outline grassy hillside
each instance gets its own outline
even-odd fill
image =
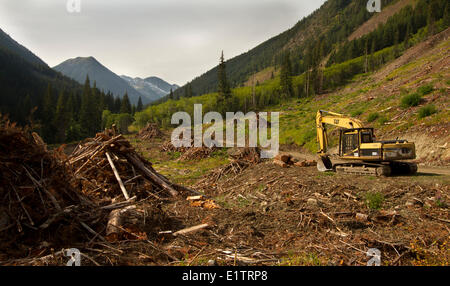
[[[284,102],[268,110],[281,112],[280,133],[280,140],[282,144],[296,144],[311,152],[317,151],[314,126],[315,113],[319,109],[343,113],[359,118],[369,126],[375,127],[379,137],[394,138],[401,136],[408,138],[415,133],[421,133],[432,140],[418,144],[419,157],[427,157],[422,151],[438,151],[442,145],[449,141],[450,134],[446,131],[450,123],[450,99],[449,95],[450,85],[450,51],[449,29],[425,42],[406,51],[402,56],[375,73],[362,74],[354,77],[351,83],[341,90],[329,94]],[[445,152],[443,161],[450,159],[448,151]],[[426,131],[430,130],[438,132],[436,137]],[[425,148],[420,144],[428,144],[431,148]]]
[[[251,75],[260,71],[268,67],[278,66],[280,64],[283,52],[288,49],[293,52],[293,58],[298,62],[305,56],[305,52],[311,50],[325,41],[324,52],[331,51],[333,44],[343,41],[358,27],[374,15],[366,11],[367,0],[330,0],[325,2],[322,6],[310,15],[302,19],[290,29],[270,39],[251,50],[227,61],[227,71],[228,77],[232,86],[236,87],[247,81]],[[215,91],[217,86],[217,67],[206,72],[202,75],[192,80],[191,84],[194,94],[199,95]],[[183,96],[184,88],[181,88],[175,92],[175,96]],[[382,0],[383,7],[385,7],[395,0]]]
[[[450,42],[448,38],[450,28],[406,50],[398,58],[394,58],[392,46],[374,54],[375,62],[388,61],[378,71],[367,73],[363,73],[364,56],[326,68],[324,72],[329,80],[325,83],[332,87],[334,78],[349,76],[346,86],[330,93],[302,98],[285,98],[271,96],[280,89],[279,77],[268,80],[255,87],[256,109],[252,105],[252,87],[241,87],[233,90],[233,108],[246,112],[250,110],[279,111],[281,115],[280,122],[280,144],[294,144],[314,154],[316,147],[315,115],[318,109],[328,110],[347,114],[358,118],[377,129],[378,137],[385,136],[394,138],[399,135],[407,135],[417,129],[429,126],[442,126],[450,122],[449,97],[450,74],[448,69]],[[148,121],[157,122],[161,127],[171,128],[170,119],[172,114],[177,111],[185,111],[193,115],[193,105],[197,103],[203,104],[203,113],[216,110],[218,93],[210,93],[199,97],[171,100],[159,105],[152,106],[143,112],[136,114],[135,128],[142,126]],[[305,74],[293,78],[294,86],[304,87]],[[435,148],[444,144],[448,137],[448,132],[446,136],[437,138]],[[420,144],[417,151],[422,151]],[[353,76],[356,70],[359,75]]]

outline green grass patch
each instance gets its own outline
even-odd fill
[[[422,95],[418,93],[411,93],[413,94],[409,94],[402,97],[401,102],[401,107],[406,108],[418,106],[422,100]]]
[[[367,119],[367,121],[370,122],[368,123],[373,122],[379,118],[381,116],[376,112],[374,113],[370,113]]]
[[[288,257],[282,258],[279,264],[279,266],[322,266],[326,264],[314,253],[298,254],[297,255],[292,253],[292,251],[288,253]]]
[[[419,94],[423,96],[431,93],[434,89],[434,87],[430,84],[426,84],[428,85],[424,85],[418,88],[417,91]]]
[[[351,116],[354,117],[356,117],[362,114],[363,112],[363,110],[356,110],[352,112],[351,111]]]
[[[389,120],[386,116],[382,116],[378,119],[378,123],[381,125],[385,125],[388,121],[389,123]]]
[[[180,158],[182,154],[183,153],[179,152],[175,151],[177,152],[167,152],[167,153],[173,161],[174,160]]]
[[[367,205],[370,209],[377,210],[381,209],[384,201],[384,196],[382,193],[378,192],[368,192],[367,194],[366,192],[365,198]]]
[[[437,109],[436,109],[435,105],[431,104],[420,108],[418,115],[419,119],[421,119],[432,115],[436,113],[437,113]]]

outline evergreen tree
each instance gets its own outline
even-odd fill
[[[450,25],[450,3],[447,1],[444,11],[443,19],[445,27],[449,27]]]
[[[121,99],[118,97],[117,96],[114,100],[114,107],[112,111],[111,109],[112,113],[120,113],[120,111],[122,103]]]
[[[143,105],[141,97],[139,97],[138,102],[136,109],[137,112],[141,112],[143,109]]]
[[[83,135],[88,136],[89,136],[90,122],[88,106],[90,104],[89,100],[91,93],[89,76],[87,74],[86,78],[82,95],[81,102],[80,112],[80,116],[79,120],[81,129],[82,129]]]
[[[53,96],[53,92],[51,84],[49,83],[43,100],[42,117],[42,133],[43,137],[46,142],[52,143],[54,142],[53,121],[55,109],[54,99]]]
[[[131,114],[132,110],[131,104],[129,100],[128,94],[126,92],[124,96],[122,99],[120,110],[121,115],[122,114],[127,113],[127,114]]]
[[[194,96],[192,88],[192,83],[189,83],[188,88],[188,96],[189,98]]]
[[[79,140],[81,137],[80,126],[77,120],[76,111],[75,113],[77,103],[76,102],[78,96],[73,93],[72,92],[69,96],[66,104],[67,116],[69,119],[67,124],[66,135],[66,141],[70,141]]]
[[[27,95],[23,101],[22,105],[21,103],[22,110],[21,108],[22,112],[21,118],[23,119],[23,123],[31,123],[32,119],[33,120],[32,116],[33,108],[31,98],[29,94],[27,94]]]
[[[98,114],[98,105],[96,104],[95,95],[93,91],[90,86],[90,81],[88,75],[85,81],[84,88],[81,100],[80,119],[80,125],[82,136],[87,137],[94,136],[99,129]]]
[[[96,81],[94,81],[94,84],[92,90],[92,100],[93,106],[91,111],[93,120],[92,125],[93,130],[97,131],[101,129],[101,119],[103,109],[103,105],[101,97],[101,92],[97,89],[96,85]]]
[[[430,1],[432,2],[428,5],[427,22],[428,36],[434,35],[436,29],[435,25],[436,17],[434,9],[434,5],[435,1]]]
[[[54,119],[55,133],[55,142],[60,143],[62,143],[66,141],[66,129],[68,128],[70,121],[70,115],[66,104],[67,102],[67,98],[64,92],[62,91],[59,96],[58,98],[55,115]]]
[[[184,87],[184,97],[187,98],[189,97],[188,87],[189,83]]]
[[[408,48],[409,48],[409,42],[412,36],[413,32],[413,27],[411,18],[409,18],[405,34],[405,38],[404,39],[405,43],[405,47]]]
[[[225,99],[230,98],[231,96],[231,91],[227,78],[226,70],[226,66],[224,58],[224,54],[222,50],[221,58],[220,59],[220,63],[218,67],[218,90],[219,96]]]
[[[283,61],[281,67],[280,76],[280,80],[281,90],[284,97],[287,98],[291,97],[294,95],[292,83],[292,70],[291,66],[290,53],[286,52],[283,57]]]
[[[174,94],[172,89],[170,89],[169,98],[170,100],[174,100]]]

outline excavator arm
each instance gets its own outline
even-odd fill
[[[357,119],[351,118],[337,113],[319,110],[316,117],[317,140],[319,147],[318,153],[319,155],[318,170],[323,171],[332,170],[332,164],[327,154],[328,143],[328,139],[326,127],[327,124],[343,128],[350,129],[359,128],[363,128],[362,122]]]

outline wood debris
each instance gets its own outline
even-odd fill
[[[163,134],[158,127],[158,125],[153,123],[148,123],[145,127],[140,130],[137,136],[138,137],[141,139],[146,140],[152,139],[155,138],[160,138],[164,135]]]
[[[276,165],[280,166],[284,168],[288,168],[291,166],[303,167],[307,167],[316,166],[317,162],[313,160],[304,160],[300,161],[292,156],[291,154],[279,154],[274,158],[273,163]]]

